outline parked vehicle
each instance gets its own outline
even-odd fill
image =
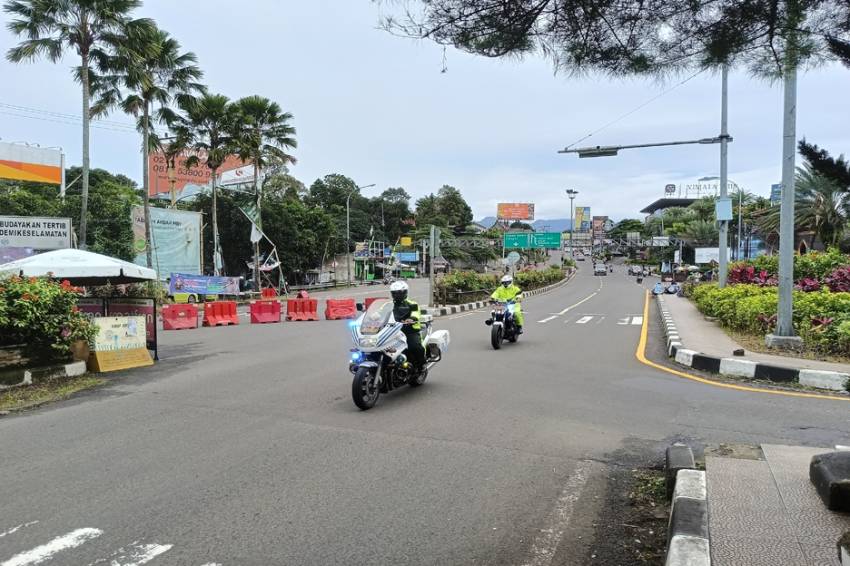
[[[502,343],[506,340],[514,344],[519,339],[519,329],[515,322],[514,313],[516,306],[516,301],[499,302],[497,301],[491,301],[495,306],[491,312],[491,317],[485,321],[486,325],[491,327],[491,344],[493,348],[497,350],[501,348]]]
[[[393,302],[388,299],[378,299],[356,320],[350,323],[351,334],[354,345],[348,370],[353,374],[352,397],[356,406],[362,410],[368,410],[375,405],[381,393],[386,393],[405,385],[417,387],[424,383],[432,366],[440,361],[449,344],[450,336],[448,330],[432,330],[432,317],[425,315],[421,317],[422,330],[420,334],[426,352],[426,366],[418,370],[411,365],[406,356],[407,340],[402,328],[404,324],[393,317]]]

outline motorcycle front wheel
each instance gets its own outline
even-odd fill
[[[501,348],[502,341],[503,337],[503,330],[501,325],[493,325],[491,331],[491,343],[493,348],[497,350]]]
[[[358,408],[365,411],[372,408],[376,403],[380,394],[378,386],[369,368],[361,367],[356,370],[352,384],[352,397],[355,404]]]
[[[425,381],[428,375],[428,369],[422,369],[418,375],[409,379],[408,383],[410,387],[418,387],[422,385]]]

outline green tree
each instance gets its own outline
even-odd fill
[[[296,162],[296,158],[287,152],[297,147],[297,142],[295,138],[296,131],[290,122],[293,117],[291,113],[283,111],[277,103],[261,96],[253,95],[237,100],[235,105],[238,116],[236,122],[241,128],[241,135],[237,135],[237,153],[244,162],[251,161],[254,166],[254,186],[257,209],[262,212],[263,191],[259,181],[261,172],[268,167],[286,167]],[[259,240],[254,245],[254,279],[256,287],[260,286],[259,273]]]
[[[681,236],[691,244],[696,247],[705,246],[714,246],[718,244],[719,238],[718,229],[713,221],[697,219],[689,222]]]
[[[836,158],[832,157],[827,151],[818,147],[817,145],[808,143],[804,138],[798,144],[799,151],[811,168],[813,173],[821,175],[831,180],[839,186],[843,191],[850,191],[850,163],[841,154]]]
[[[389,243],[395,243],[399,237],[407,232],[409,227],[404,223],[409,221],[412,216],[409,204],[411,199],[410,195],[401,187],[385,189],[380,196],[370,200],[370,207],[376,216],[383,238]]]
[[[286,172],[277,172],[266,177],[263,183],[263,190],[266,195],[280,199],[302,201],[307,197],[308,191],[304,183]]]
[[[463,229],[474,220],[471,208],[464,199],[460,191],[454,187],[448,185],[444,185],[439,190],[437,194],[438,205],[440,214],[445,218],[449,226]]]
[[[608,235],[613,239],[625,239],[628,233],[635,232],[643,233],[644,229],[644,222],[638,219],[625,219],[616,223]]]
[[[96,83],[94,89],[99,98],[93,107],[94,114],[105,114],[113,107],[120,106],[123,111],[138,118],[138,127],[142,134],[142,146],[143,195],[146,241],[151,243],[150,210],[150,189],[148,163],[150,150],[155,149],[161,145],[153,127],[154,120],[173,121],[174,117],[169,106],[174,100],[182,100],[186,104],[193,94],[203,92],[206,88],[198,82],[204,74],[196,65],[197,58],[193,52],[181,53],[181,45],[166,32],[155,27],[137,30],[116,42],[103,65],[107,74]],[[153,267],[152,246],[148,245],[146,251],[147,267]]]
[[[193,153],[186,161],[187,167],[205,166],[211,171],[211,204],[210,211],[213,239],[213,256],[214,274],[220,275],[221,262],[216,260],[216,256],[221,256],[221,240],[218,229],[217,190],[217,172],[227,157],[233,154],[237,148],[234,132],[237,113],[235,108],[224,95],[206,93],[199,98],[177,100],[182,114],[171,116],[170,124],[179,141],[178,146],[189,148]]]
[[[13,62],[32,60],[42,55],[55,63],[61,59],[65,50],[73,49],[79,57],[80,65],[75,70],[75,76],[82,86],[82,141],[81,222],[79,226],[79,246],[85,250],[87,243],[88,196],[90,183],[90,142],[89,138],[91,113],[91,75],[107,56],[107,49],[129,28],[143,28],[153,24],[150,20],[129,20],[129,14],[142,4],[140,0],[9,0],[3,4],[4,11],[14,18],[6,24],[8,28],[14,34],[27,37],[19,45],[10,49],[6,57]]]

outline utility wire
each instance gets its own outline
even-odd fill
[[[37,119],[75,125],[79,125],[83,122],[80,115],[67,114],[40,109],[16,105],[0,102],[0,113],[6,114],[19,117]],[[108,120],[97,119],[93,119],[91,123],[92,127],[121,131],[136,132],[135,127],[126,123]]]
[[[69,119],[66,120],[44,116],[36,116],[17,113],[8,111],[0,108],[0,114],[16,117],[46,121],[56,123],[76,126],[80,126],[82,122]],[[136,129],[124,128],[117,128],[106,125],[99,125],[96,120],[90,123],[90,127],[93,128],[118,132],[127,133],[135,133]]]
[[[568,149],[602,131],[637,112],[650,104],[688,82],[708,69],[703,69],[691,75],[675,85],[651,98],[628,112],[618,117],[567,146],[565,149]]]

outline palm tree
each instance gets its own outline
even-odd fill
[[[232,155],[238,148],[234,134],[237,110],[225,95],[204,93],[201,97],[194,99],[181,99],[178,103],[183,115],[174,115],[170,122],[178,141],[176,145],[185,147],[194,153],[186,160],[186,166],[190,168],[200,165],[206,166],[211,171],[211,182],[214,273],[219,276],[221,269],[221,246],[219,240],[217,209],[217,172],[228,156]]]
[[[850,218],[850,194],[845,192],[832,180],[815,172],[808,164],[804,167],[798,168],[795,183],[795,231],[800,232],[810,232],[814,234],[809,246],[811,248],[817,238],[826,247],[835,246],[841,238],[847,227],[847,223]],[[761,230],[766,233],[778,231],[780,212],[780,207],[774,206],[763,211],[757,221]]]
[[[695,246],[712,246],[717,244],[719,236],[718,230],[714,222],[706,220],[694,220],[688,223],[682,235],[688,241]]]
[[[254,164],[254,184],[258,214],[261,214],[262,190],[259,182],[261,170],[271,165],[286,167],[296,163],[296,158],[286,152],[287,150],[296,148],[295,129],[290,123],[293,117],[291,113],[283,111],[278,104],[264,97],[255,95],[243,98],[235,102],[243,132],[238,139],[238,154],[244,163],[249,160]],[[259,289],[259,241],[255,242],[254,273],[255,286]]]
[[[111,39],[121,34],[128,25],[143,27],[152,23],[145,19],[130,21],[128,17],[130,12],[141,5],[141,0],[7,0],[3,7],[5,12],[16,17],[6,25],[11,32],[27,37],[19,45],[10,49],[7,54],[8,61],[17,62],[32,60],[43,55],[54,63],[60,60],[65,49],[73,49],[80,58],[80,66],[75,70],[75,74],[82,87],[82,196],[79,245],[83,250],[86,246],[90,156],[89,128],[91,115],[90,100],[91,75],[106,55],[105,50]]]
[[[105,65],[112,74],[106,77],[106,88],[102,90],[94,109],[94,113],[104,113],[118,104],[124,111],[139,118],[138,126],[142,134],[142,149],[145,231],[147,246],[147,267],[153,267],[150,227],[150,185],[148,163],[150,150],[162,147],[159,138],[153,130],[152,118],[165,122],[173,122],[175,113],[168,106],[174,101],[187,103],[194,93],[203,92],[205,87],[197,82],[204,74],[195,64],[197,59],[193,52],[181,53],[179,43],[165,31],[155,28],[126,36],[109,57]]]

